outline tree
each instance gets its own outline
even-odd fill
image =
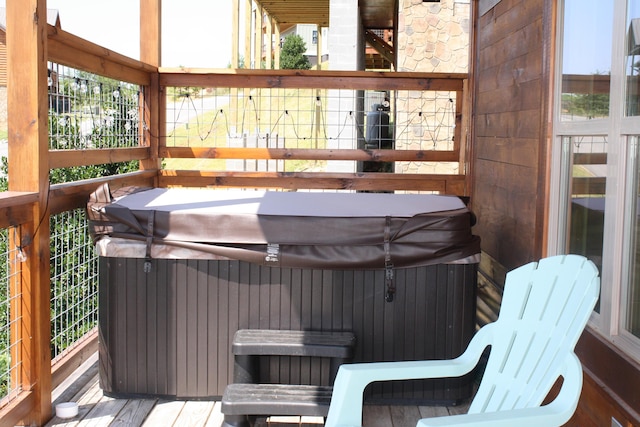
[[[283,44],[280,55],[280,69],[310,69],[311,65],[308,59],[304,54],[306,51],[306,45],[301,36],[293,34],[286,37]]]

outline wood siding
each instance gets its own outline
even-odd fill
[[[545,40],[543,29],[545,0],[504,0],[477,19],[477,29],[475,75],[475,102],[472,181],[473,185],[473,209],[479,220],[475,230],[482,238],[484,251],[509,269],[540,257],[543,237],[540,207],[544,213],[546,138],[548,125],[545,121],[548,96],[545,83],[548,73],[543,59]]]
[[[553,96],[551,73],[553,68],[556,10],[558,0],[502,0],[498,2],[480,2],[473,18],[475,35],[471,73],[474,115],[472,129],[471,178],[473,185],[471,202],[478,219],[474,232],[482,238],[483,257],[479,273],[479,323],[493,320],[498,309],[505,272],[546,255],[548,176],[551,127],[550,107]],[[640,425],[640,404],[637,389],[640,378],[640,365],[624,355],[595,331],[588,328],[575,349],[584,366],[585,378],[579,407],[567,426],[591,427],[610,425],[613,417],[625,427]]]

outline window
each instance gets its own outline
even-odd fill
[[[609,103],[612,42],[612,14],[613,10],[611,1],[584,0],[565,0],[564,29],[562,65],[562,109],[561,120],[586,120],[607,117],[609,113]]]
[[[640,115],[640,98],[639,94],[640,86],[638,80],[640,77],[640,3],[629,0],[626,24],[627,36],[627,43],[625,51],[626,56],[625,60],[626,86],[626,116],[636,116]]]
[[[637,0],[563,0],[559,2],[558,50],[556,80],[558,84],[556,89],[552,175],[552,187],[549,253],[577,253],[585,255],[599,267],[601,274],[601,297],[590,324],[604,336],[640,362],[640,5]]]
[[[638,153],[638,145],[640,137],[632,137],[632,156],[630,156],[632,169],[634,171],[632,181],[630,188],[629,207],[628,227],[630,240],[629,243],[629,285],[626,290],[626,304],[622,308],[622,328],[635,337],[640,338],[640,234],[640,210],[638,206],[640,199],[640,163]]]

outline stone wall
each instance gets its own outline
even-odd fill
[[[400,4],[396,42],[398,71],[448,73],[468,73],[470,3],[464,0],[442,0],[438,2],[424,2],[420,0],[400,0]],[[397,129],[404,129],[405,135],[397,134],[396,149],[450,150],[452,148],[453,112],[455,93],[438,93],[431,99],[400,92],[397,96]],[[396,162],[396,173],[458,173],[458,163]],[[416,122],[415,111],[420,111],[420,122]]]
[[[424,2],[420,0],[400,0],[400,7],[398,19],[398,31],[396,43],[398,59],[397,71],[430,72],[443,72],[466,73],[468,69],[469,53],[470,7],[469,2],[457,0],[442,0],[438,2]]]

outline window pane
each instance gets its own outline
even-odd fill
[[[613,16],[613,0],[564,0],[563,52],[562,65],[563,70],[561,120],[566,121],[591,119],[607,117],[609,113],[609,93],[610,83]]]
[[[572,160],[570,195],[568,237],[568,252],[585,256],[596,264],[602,272],[603,237],[604,229],[607,147],[606,138],[592,136],[570,137]],[[600,311],[598,306],[595,311]]]
[[[640,106],[639,85],[638,81],[640,74],[640,3],[636,0],[629,0],[627,10],[627,29],[626,72],[627,77],[626,82],[626,116],[635,116],[640,115]]]
[[[633,220],[631,222],[632,230],[630,230],[631,244],[631,252],[630,275],[629,288],[627,294],[628,296],[626,304],[627,306],[625,324],[625,328],[634,335],[640,338],[640,241],[639,237],[640,229],[640,213],[638,209],[637,201],[640,201],[640,170],[640,162],[636,157],[636,174],[634,187],[636,194],[635,198],[636,203],[632,203],[628,210],[632,216]],[[635,146],[638,146],[637,136]],[[638,149],[635,154],[638,155]]]

